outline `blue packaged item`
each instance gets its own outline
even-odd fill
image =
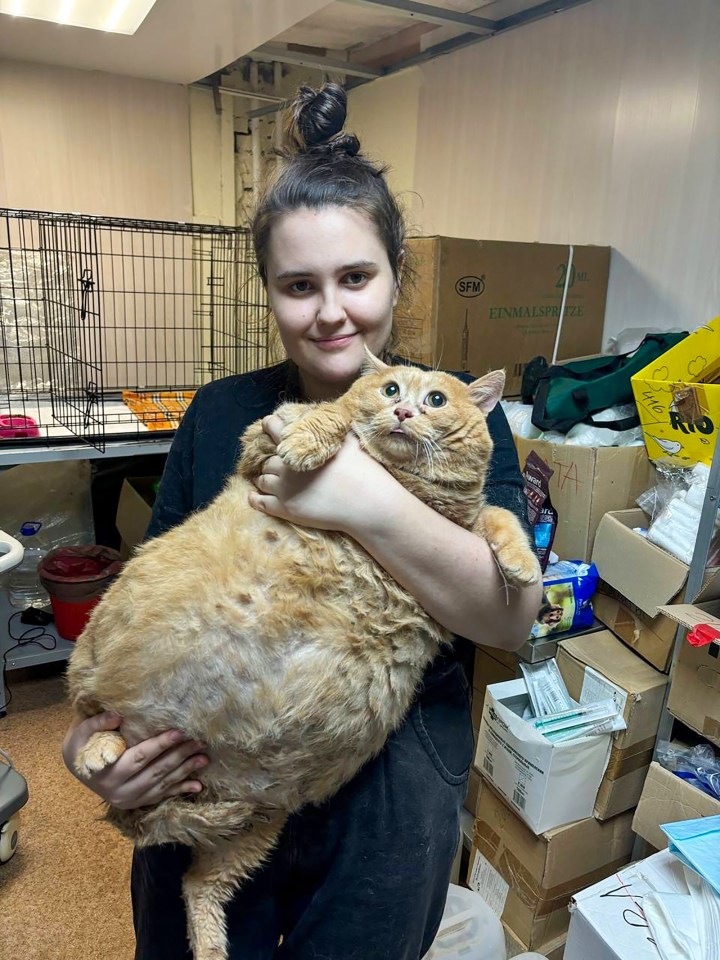
[[[596,566],[592,563],[563,560],[549,566],[543,576],[543,596],[542,603],[531,630],[531,638],[540,638],[552,633],[561,633],[586,629],[593,625],[594,617],[591,599],[597,588],[599,576]]]

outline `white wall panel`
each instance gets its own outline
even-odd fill
[[[414,183],[424,203],[419,213],[422,232],[492,239],[609,244],[614,250],[606,318],[606,337],[631,326],[696,327],[720,312],[720,4],[717,0],[596,0],[574,10],[430,62],[422,67]],[[399,102],[389,102],[387,110],[403,109]]]

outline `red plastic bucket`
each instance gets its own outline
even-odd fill
[[[82,632],[88,621],[90,614],[102,597],[97,597],[89,600],[78,602],[70,602],[61,600],[51,594],[50,600],[57,632],[63,638],[70,641],[76,640]]]
[[[56,628],[60,636],[68,640],[77,639],[87,623],[92,610],[114,578],[118,575],[123,565],[119,553],[111,548],[98,545],[59,547],[49,552],[38,564],[38,574],[41,582],[50,597]]]

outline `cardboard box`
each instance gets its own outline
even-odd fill
[[[506,368],[506,395],[518,395],[525,364],[539,354],[551,359],[559,320],[570,248],[564,245],[463,239],[434,236],[408,240],[407,247],[414,260],[416,279],[412,300],[396,309],[396,319],[402,342],[401,352],[409,358],[448,369],[471,371],[479,375],[496,368]],[[567,359],[598,352],[601,348],[610,257],[610,247],[575,246],[557,359]]]
[[[590,561],[596,532],[603,515],[609,511],[623,510],[634,505],[638,495],[655,483],[655,469],[648,459],[646,450],[642,447],[612,447],[596,448],[565,444],[555,444],[542,440],[530,440],[514,437],[522,470],[529,454],[533,450],[554,471],[549,483],[550,500],[559,514],[553,549],[561,559]]]
[[[626,600],[620,593],[601,580],[592,602],[595,616],[607,626],[617,637],[634,650],[650,664],[660,671],[667,671],[669,667],[677,626],[673,621],[662,615],[652,617],[646,614],[635,605]]]
[[[653,762],[650,767],[632,824],[634,832],[657,849],[665,849],[667,845],[667,837],[659,827],[663,824],[706,817],[720,815],[720,801],[716,800],[661,766],[658,762]]]
[[[720,640],[703,646],[695,647],[684,641],[673,672],[668,703],[668,709],[672,715],[713,743],[720,746]],[[665,613],[679,624],[689,629],[700,624],[710,624],[720,629],[720,602],[716,601],[695,605],[676,605],[663,608]]]
[[[153,485],[159,478],[155,476],[126,478],[123,482],[120,495],[116,517],[116,526],[121,538],[121,554],[124,560],[129,557],[133,548],[143,541],[149,524],[155,499]]]
[[[647,635],[642,623],[623,616],[628,612],[611,607],[609,616],[602,599],[594,607],[596,615],[639,654],[659,669],[665,669],[672,651],[675,629],[663,627],[658,621],[663,607],[679,600],[689,573],[689,567],[642,536],[634,532],[633,527],[647,527],[647,518],[640,509],[607,513],[602,519],[597,531],[592,557],[603,580],[631,605],[628,609],[637,608],[652,621],[651,634]],[[720,598],[720,570],[714,568],[706,575],[701,592],[694,600],[703,601]],[[665,637],[665,645],[660,641]]]
[[[710,465],[717,438],[720,419],[720,316],[692,333],[652,363],[634,375],[631,380],[648,454],[653,460],[661,459],[685,466],[700,462]]]
[[[475,651],[473,682],[473,726],[475,730],[479,729],[485,692],[488,685],[508,681],[516,678],[518,674],[517,658],[515,654],[509,654],[514,662],[509,666],[506,658],[499,660],[486,651],[488,649],[477,647]],[[498,651],[501,655],[505,651]]]
[[[483,782],[478,803],[467,885],[478,891],[522,943],[534,951],[566,932],[569,923],[568,902],[574,893],[617,870],[630,859],[634,839],[629,812],[602,823],[591,817],[547,832],[538,837],[511,811],[498,795]]]
[[[613,739],[609,763],[599,789],[594,811],[595,816],[603,820],[635,807],[639,800],[652,756],[663,706],[665,689],[668,678],[638,657],[608,630],[563,640],[558,646],[557,664],[572,698],[582,703],[612,697],[623,706],[623,716],[628,727]]]
[[[538,834],[567,823],[592,816],[597,793],[608,763],[611,747],[611,734],[582,738],[572,741],[552,743],[521,718],[529,699],[525,681],[520,679],[487,687],[474,765],[505,799],[513,810]]]
[[[614,875],[575,895],[570,904],[571,916],[564,960],[658,960],[659,952],[649,932],[648,924],[642,909],[643,898],[655,887],[662,890],[677,890],[683,867],[679,860],[665,850],[629,867]],[[652,875],[652,887],[643,877]]]
[[[464,804],[465,809],[469,811],[474,817],[476,813],[478,798],[480,790],[481,780],[480,775],[473,766],[471,767],[468,782],[468,788]]]

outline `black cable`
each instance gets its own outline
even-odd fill
[[[8,693],[4,705],[0,705],[0,711],[6,711],[12,700],[12,692],[6,678],[7,668],[7,657],[12,651],[31,644],[36,644],[46,651],[54,650],[57,646],[57,639],[53,634],[49,633],[40,625],[30,625],[19,636],[14,633],[12,627],[14,621],[21,618],[25,611],[17,611],[9,617],[7,626],[8,634],[15,643],[4,651],[3,658],[3,668],[2,672],[4,692]],[[48,644],[41,642],[45,638],[52,642]]]

